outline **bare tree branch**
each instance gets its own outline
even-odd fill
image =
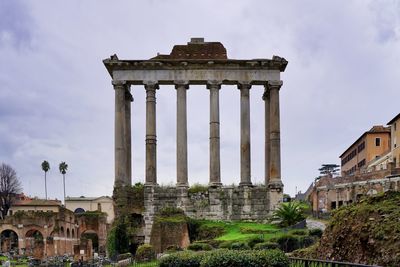
[[[4,219],[8,212],[16,195],[22,192],[22,187],[15,170],[9,165],[2,163],[0,166],[0,216]]]

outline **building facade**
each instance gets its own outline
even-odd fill
[[[99,211],[103,212],[107,214],[107,223],[110,224],[114,221],[114,204],[112,198],[108,196],[94,197],[86,197],[82,196],[80,197],[67,197],[65,201],[65,207],[75,213],[80,213],[88,211]]]
[[[377,159],[390,152],[390,140],[391,132],[390,127],[378,126],[373,126],[370,130],[366,132],[362,135],[349,147],[340,155],[341,163],[341,175],[352,175],[359,171],[366,168],[369,163]]]
[[[391,130],[391,156],[393,164],[397,167],[400,167],[400,113],[391,120],[387,124],[390,126]]]

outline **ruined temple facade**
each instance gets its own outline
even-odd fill
[[[280,73],[284,71],[288,62],[283,58],[274,55],[272,59],[229,59],[225,48],[220,42],[204,42],[204,38],[193,38],[185,45],[176,45],[168,55],[158,55],[148,60],[123,60],[114,55],[103,61],[112,79],[115,95],[115,186],[130,186],[132,182],[131,157],[131,107],[134,97],[131,92],[131,86],[143,86],[146,92],[146,134],[145,139],[146,155],[144,201],[144,210],[142,214],[145,222],[144,235],[148,238],[154,217],[160,209],[166,206],[180,207],[191,217],[226,220],[245,219],[263,219],[274,209],[282,199],[283,185],[281,179],[279,92],[282,85]],[[209,186],[208,191],[197,194],[189,194],[187,142],[187,111],[186,96],[190,85],[203,85],[210,91]],[[177,133],[176,146],[177,169],[176,186],[171,188],[159,187],[157,181],[157,146],[156,123],[156,91],[162,89],[162,85],[175,85],[177,98]],[[219,91],[222,85],[236,85],[240,92],[240,182],[238,187],[226,187],[221,184],[220,155],[220,138]],[[251,179],[250,100],[250,88],[261,85],[265,91],[260,101],[265,107],[265,182],[263,186],[253,186]]]

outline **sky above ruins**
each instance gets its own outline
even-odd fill
[[[184,44],[192,37],[204,37],[206,41],[221,41],[227,49],[228,57],[238,59],[284,57],[290,62],[282,76],[281,109],[282,177],[286,193],[294,194],[296,188],[304,192],[318,174],[317,169],[324,163],[339,163],[339,155],[364,132],[374,125],[384,125],[400,112],[400,1],[363,0],[355,1],[241,1],[237,0],[217,1],[157,0],[147,1],[33,1],[1,0],[0,5],[0,160],[13,166],[21,179],[26,195],[44,197],[44,180],[40,162],[47,159],[52,167],[48,175],[48,195],[52,198],[62,198],[62,177],[58,170],[58,164],[65,160],[69,166],[66,178],[66,191],[69,196],[88,196],[111,195],[114,176],[114,93],[109,75],[101,61],[115,53],[122,59],[148,59],[159,53],[169,53],[174,44]],[[208,183],[209,93],[204,86],[191,86],[188,92],[188,137],[189,181],[191,183]],[[233,86],[223,86],[220,92],[222,180],[224,184],[240,183],[239,146],[240,142],[239,91]],[[162,86],[157,93],[158,178],[159,184],[173,184],[176,179],[176,92],[172,86]],[[262,183],[264,170],[264,105],[261,99],[263,88],[255,85],[251,90],[252,183]],[[134,102],[132,108],[133,182],[144,181],[145,137],[145,93],[142,86],[133,86]]]

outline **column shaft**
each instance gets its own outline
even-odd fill
[[[113,82],[115,93],[115,185],[124,185],[127,177],[127,158],[126,160],[127,154],[125,134],[125,115],[126,111],[125,106],[125,92],[126,88],[124,82],[118,82]]]
[[[146,152],[145,185],[157,185],[157,166],[156,145],[157,141],[156,136],[156,89],[158,89],[158,85],[154,83],[149,83],[145,85],[146,93]]]
[[[250,103],[249,94],[251,85],[247,83],[239,84],[239,88],[241,93],[240,105],[241,117],[240,122],[241,120],[241,152],[240,156],[241,160],[241,180],[240,185],[245,186],[251,186],[251,162],[250,139]]]
[[[129,88],[127,88],[125,94],[125,125],[126,151],[126,175],[127,173],[126,182],[124,182],[128,185],[132,185],[132,152],[131,131],[131,102],[133,102],[133,98]]]
[[[178,83],[175,85],[177,92],[177,186],[181,186],[184,187],[188,186],[188,173],[187,144],[187,112],[186,95],[186,91],[188,88],[188,83]]]
[[[212,186],[221,186],[220,156],[220,129],[219,106],[219,91],[221,87],[220,83],[213,82],[207,84],[207,87],[210,91],[210,161],[210,165],[209,173],[210,171],[209,184]]]
[[[282,81],[268,81],[268,87],[270,90],[270,157],[270,184],[282,184],[281,179],[281,161],[280,138],[280,119],[279,96],[279,90],[282,85]]]
[[[268,88],[266,87],[263,95],[263,99],[265,104],[265,137],[264,135],[265,141],[265,186],[268,186],[270,179],[270,93]]]

